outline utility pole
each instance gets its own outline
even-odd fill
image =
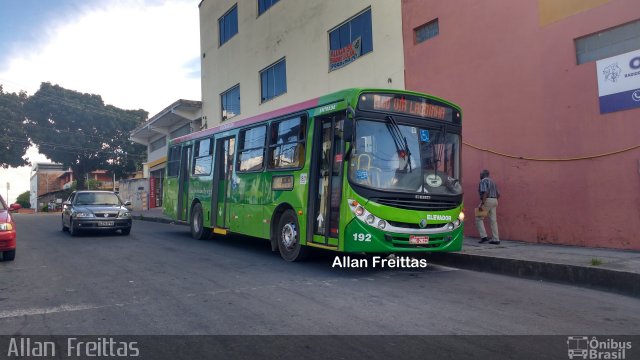
[[[6,184],[7,191],[7,195],[6,200],[8,206],[9,204],[9,196],[10,184],[8,181]]]

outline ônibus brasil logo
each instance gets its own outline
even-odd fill
[[[606,338],[604,341],[593,336],[590,340],[588,336],[569,336],[567,340],[568,352],[569,359],[579,358],[580,359],[626,359],[627,351],[631,349],[632,345],[630,341],[617,341],[611,338]]]

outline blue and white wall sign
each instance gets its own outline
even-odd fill
[[[598,86],[600,109],[600,113],[608,113],[640,107],[640,49],[631,52],[597,61],[596,65],[597,69]]]

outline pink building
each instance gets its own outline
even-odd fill
[[[467,220],[473,218],[473,209],[478,203],[477,186],[481,169],[489,169],[502,194],[498,211],[501,238],[534,242],[640,250],[640,107],[600,114],[596,60],[640,49],[640,0],[547,0],[529,1],[495,0],[476,1],[402,0],[406,88],[434,94],[457,103],[463,107],[463,172]],[[472,221],[467,221],[467,235],[478,236]],[[640,75],[635,80],[640,90]]]

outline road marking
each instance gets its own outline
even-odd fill
[[[56,313],[77,311],[94,309],[103,308],[110,305],[72,305],[68,304],[54,307],[42,308],[34,308],[24,309],[10,310],[0,311],[0,318],[8,318],[26,316],[38,315]]]

